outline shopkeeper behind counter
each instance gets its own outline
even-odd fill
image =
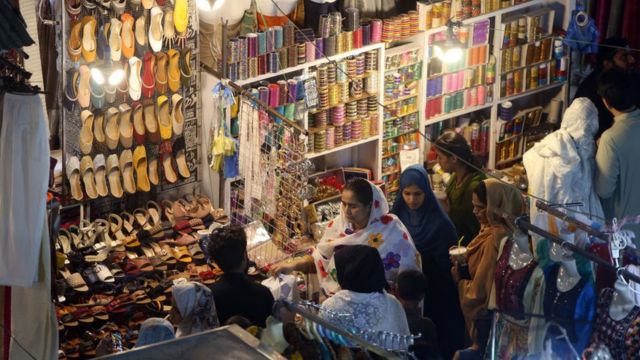
[[[472,195],[478,184],[486,178],[482,172],[475,169],[480,167],[469,145],[464,137],[452,130],[446,130],[435,142],[437,161],[443,171],[452,174],[446,188],[445,207],[457,231],[458,238],[463,237],[462,245],[467,245],[479,233],[480,225],[473,212]]]
[[[314,250],[312,256],[307,255],[289,262],[281,263],[274,266],[273,274],[297,271],[305,273],[317,273],[319,282],[326,296],[331,296],[339,291],[340,287],[337,279],[334,255],[336,248],[346,245],[367,245],[377,249],[384,265],[386,281],[393,284],[398,273],[403,270],[410,269],[420,270],[420,256],[407,229],[395,215],[389,213],[389,207],[382,190],[370,182],[360,178],[354,178],[345,185],[341,197],[342,204],[340,213],[336,218],[329,222],[322,238]]]

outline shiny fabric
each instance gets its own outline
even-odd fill
[[[579,354],[587,347],[591,334],[593,325],[592,322],[595,317],[595,307],[596,299],[593,284],[582,276],[577,284],[571,289],[565,292],[558,291],[556,282],[561,264],[555,263],[544,270],[545,276],[544,311],[545,316],[549,317],[565,329],[572,344]],[[557,341],[552,341],[554,351],[559,354],[565,354],[569,353],[565,345],[559,340]],[[556,327],[550,327],[547,333],[547,338],[554,337],[561,334]]]
[[[635,334],[631,326],[634,321],[640,319],[640,307],[636,306],[621,320],[614,320],[609,315],[609,308],[613,299],[614,289],[608,288],[603,290],[598,300],[597,311],[597,318],[591,342],[594,344],[604,344],[609,350],[614,359],[619,360],[640,359],[640,352],[631,353],[627,347],[627,343],[631,344],[636,336],[640,335],[636,331]]]
[[[325,294],[330,296],[341,290],[337,280],[334,253],[337,247],[345,245],[368,245],[377,249],[384,265],[386,281],[392,283],[400,271],[407,269],[420,269],[420,257],[406,228],[396,216],[388,212],[389,208],[384,194],[380,188],[371,183],[373,198],[368,224],[364,229],[354,231],[351,224],[347,222],[342,210],[337,217],[330,221],[321,240],[317,245],[313,253],[314,261],[318,275],[318,279]]]
[[[497,264],[495,275],[496,297],[496,304],[498,309],[506,312],[518,319],[523,319],[524,308],[523,301],[524,292],[533,271],[537,265],[536,260],[532,261],[521,269],[513,269],[509,264],[509,259],[511,250],[514,245],[514,241],[508,240],[505,244]]]
[[[174,285],[172,291],[174,303],[181,317],[181,321],[177,326],[176,337],[181,337],[216,328],[220,325],[217,314],[213,296],[211,290],[200,283],[189,282],[182,284]]]

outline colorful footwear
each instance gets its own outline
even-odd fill
[[[122,173],[123,179],[124,190],[128,193],[132,194],[136,192],[136,186],[134,176],[133,160],[131,150],[126,149],[122,152],[119,159],[120,169]]]
[[[164,94],[167,92],[168,84],[168,58],[166,54],[162,52],[156,53],[156,65],[155,82],[155,86],[156,94]]]
[[[79,142],[81,152],[86,155],[91,153],[93,146],[93,134],[94,116],[92,112],[88,110],[82,110],[80,118],[81,116],[82,127],[80,131]]]
[[[154,156],[149,159],[148,158],[149,170],[149,179],[152,185],[156,186],[160,184],[158,169],[158,157]]]
[[[122,52],[122,42],[121,37],[122,23],[116,18],[111,18],[110,23],[109,34],[109,38],[110,56],[112,61],[120,61]]]
[[[119,124],[120,116],[119,111],[114,107],[112,107],[107,110],[106,117],[105,135],[106,139],[107,148],[110,150],[116,150],[120,137],[119,132]]]
[[[128,104],[124,103],[119,106],[120,118],[119,130],[120,132],[120,142],[124,148],[131,148],[133,143],[133,126],[131,120],[131,109]]]
[[[147,161],[146,150],[143,145],[138,145],[135,149],[133,155],[133,164],[135,169],[137,182],[137,190],[146,192],[150,191],[150,183],[147,171],[148,171],[148,166]]]
[[[155,90],[155,57],[151,51],[147,51],[144,57],[143,73],[142,78],[142,95],[148,99],[153,97]]]
[[[162,25],[163,13],[161,7],[156,6],[151,9],[151,16],[149,32],[149,43],[151,47],[154,52],[158,52],[162,50],[163,36],[163,30]]]
[[[129,13],[125,13],[121,15],[122,26],[122,30],[121,34],[122,42],[122,54],[125,58],[129,59],[133,57],[135,52],[135,45],[134,24],[134,18]]]
[[[78,87],[79,73],[75,68],[71,68],[67,70],[66,79],[67,84],[65,87],[65,98],[64,105],[67,110],[71,111],[78,97]]]
[[[160,131],[161,139],[164,140],[170,140],[172,136],[172,123],[169,112],[169,100],[166,96],[162,95],[158,97],[158,119]]]
[[[173,10],[169,9],[165,13],[163,25],[163,35],[165,43],[167,47],[172,48],[175,37],[176,36],[174,23],[173,20]]]
[[[172,112],[171,116],[172,120],[173,134],[179,136],[183,134],[184,124],[183,101],[183,97],[179,94],[172,94]]]
[[[180,82],[181,78],[180,67],[180,54],[176,49],[171,49],[167,51],[167,55],[169,62],[168,77],[168,81],[169,89],[174,93],[180,91]]]
[[[78,0],[66,0],[65,3],[65,8],[69,16],[72,21],[77,21],[79,18],[81,14],[82,8],[82,2]]]
[[[96,28],[97,22],[93,16],[85,16],[82,20],[83,35],[82,36],[82,45],[81,52],[84,59],[88,64],[96,60],[96,50],[97,46],[96,37]]]
[[[110,49],[108,43],[108,38],[110,26],[110,22],[106,22],[100,26],[97,36],[97,55],[98,59],[105,60],[110,60]]]
[[[140,99],[142,90],[142,78],[141,80],[142,61],[138,58],[134,56],[129,59],[129,68],[130,70],[129,75],[129,79],[128,83],[129,89],[128,88],[130,98],[135,101]]]
[[[142,15],[136,19],[135,24],[135,33],[137,56],[142,57],[147,47],[148,39],[147,41],[146,24],[146,16]]]
[[[188,25],[188,0],[176,0],[174,7],[174,20],[175,28],[177,32],[182,34],[186,32]]]

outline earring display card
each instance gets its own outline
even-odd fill
[[[199,151],[198,128],[199,61],[198,18],[196,2],[192,0],[156,1],[114,0],[110,2],[79,1],[69,0],[63,14],[62,41],[63,95],[60,100],[63,105],[63,124],[61,128],[67,189],[72,201],[92,200],[98,198],[109,198],[117,199],[143,193],[156,193],[195,183],[198,178]]]

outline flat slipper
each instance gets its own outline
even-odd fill
[[[84,60],[88,63],[95,61],[96,57],[96,50],[97,46],[96,35],[96,29],[97,23],[96,19],[92,16],[85,16],[82,20],[82,42],[81,53]]]
[[[132,110],[133,125],[134,133],[134,137],[136,144],[140,145],[144,145],[146,142],[146,134],[143,116],[143,111],[142,104],[137,101],[131,104]]]
[[[180,69],[182,86],[186,88],[189,86],[192,77],[191,58],[191,49],[187,48],[181,49],[180,60]]]
[[[144,51],[147,47],[147,43],[146,22],[146,15],[141,15],[136,19],[135,24],[135,29],[134,34],[135,32],[136,46],[136,55],[140,57],[144,55]]]
[[[109,39],[110,55],[111,60],[115,62],[119,62],[121,58],[122,51],[121,44],[122,44],[121,37],[122,23],[119,19],[114,17],[110,19]],[[112,6],[117,2],[116,0],[112,1]]]
[[[87,155],[91,153],[93,146],[93,136],[94,116],[92,112],[88,110],[83,110],[80,115],[81,119],[82,125],[80,132],[79,141],[80,149],[83,154]]]
[[[107,283],[111,283],[115,282],[115,278],[107,266],[100,264],[96,264],[95,266],[94,264],[94,269],[100,281]]]
[[[183,98],[180,94],[179,94],[172,94],[172,111],[171,116],[172,122],[173,134],[180,137],[183,133],[184,125]]]
[[[183,137],[179,137],[173,144],[172,148],[174,157],[178,168],[178,173],[184,178],[188,178],[192,175],[186,161],[186,150],[185,141]]]
[[[86,108],[90,106],[91,100],[91,93],[90,84],[91,72],[88,66],[83,64],[79,68],[79,79],[77,100],[81,108]]]
[[[124,148],[131,148],[133,144],[133,125],[131,119],[131,108],[128,104],[124,103],[119,106],[120,119],[119,124],[119,128],[120,142]]]
[[[166,54],[162,52],[157,52],[155,56],[156,60],[155,89],[157,94],[166,94],[168,87],[168,58]]]
[[[106,145],[105,124],[104,120],[105,116],[103,111],[99,109],[94,111],[94,139],[95,143],[102,146]]]
[[[163,12],[161,8],[156,6],[151,9],[150,16],[149,38],[149,44],[153,51],[157,52],[161,51],[163,42],[163,27],[162,29]],[[150,1],[153,2],[153,0]]]
[[[80,163],[80,169],[86,193],[90,199],[95,199],[99,196],[96,188],[94,170],[94,165],[92,160],[90,156],[84,156]]]
[[[164,178],[169,184],[175,183],[178,179],[174,165],[173,156],[173,152],[172,145],[170,141],[163,141],[160,146],[160,157],[163,170]]]
[[[117,148],[120,136],[119,128],[120,118],[120,113],[115,107],[111,107],[107,110],[106,117],[105,133],[107,148],[110,150],[114,150]]]
[[[95,179],[97,191],[99,196],[104,197],[108,195],[109,191],[107,186],[106,175],[106,168],[105,159],[103,154],[97,154],[94,159],[93,162],[95,170]]]
[[[180,59],[180,54],[176,49],[171,49],[167,51],[167,55],[169,60],[168,77],[168,81],[169,89],[174,93],[178,92],[181,86]]]
[[[60,271],[61,274],[66,281],[69,286],[75,291],[81,292],[85,292],[90,291],[85,281],[79,273],[71,273],[66,269]]]
[[[120,18],[122,22],[122,29],[121,33],[122,43],[122,54],[125,58],[130,59],[134,57],[135,51],[135,46],[134,23],[134,19],[131,14],[127,13],[123,13]],[[138,99],[132,98],[134,100]]]
[[[172,48],[176,34],[175,28],[173,20],[173,10],[167,9],[165,13],[163,25],[163,33],[164,41],[167,47]],[[159,2],[158,5],[162,6]]]
[[[144,120],[148,139],[151,143],[158,144],[162,141],[160,135],[156,111],[156,105],[152,98],[143,100],[144,116]]]
[[[117,198],[121,198],[124,192],[122,186],[121,178],[122,178],[119,166],[118,158],[116,154],[111,154],[107,159],[107,176],[109,184],[109,188],[111,195]]]
[[[81,34],[83,25],[81,21],[76,21],[78,22],[72,23],[67,47],[67,51],[70,58],[72,62],[78,62],[81,56],[82,52],[82,47]]]
[[[65,169],[67,173],[67,178],[69,181],[71,193],[72,198],[77,201],[81,201],[83,198],[83,194],[81,184],[80,162],[77,157],[73,156],[68,158]]]
[[[144,55],[143,63],[142,86],[142,95],[148,99],[154,96],[155,90],[155,62],[156,58],[151,51],[147,51]]]
[[[178,246],[174,248],[175,257],[176,257],[178,261],[185,263],[191,263],[192,261],[191,255],[188,248],[185,246]]]
[[[133,159],[131,151],[127,149],[122,152],[119,159],[120,169],[122,173],[124,181],[123,182],[125,192],[132,194],[136,192],[136,185],[134,177]]]
[[[137,57],[133,56],[129,58],[129,73],[128,90],[130,98],[135,101],[139,100],[141,96],[142,90],[142,80],[141,76],[142,66],[142,61]]]
[[[146,152],[146,148],[142,145],[138,145],[135,149],[133,155],[133,165],[136,173],[137,185],[137,189],[141,191],[146,192],[150,191],[150,181],[148,175],[148,166]]]

